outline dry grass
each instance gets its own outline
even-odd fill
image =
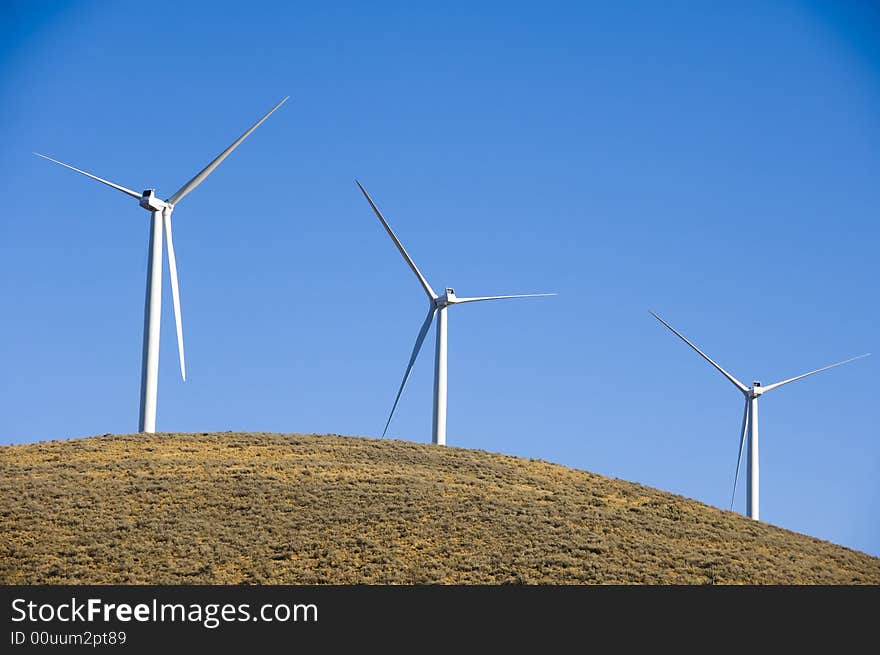
[[[669,493],[552,464],[477,451],[397,441],[331,436],[224,433],[107,436],[0,448],[0,583],[265,583],[288,584],[329,583],[880,583],[880,559],[725,512]]]

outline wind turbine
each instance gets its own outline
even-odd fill
[[[731,510],[733,506],[744,443],[748,435],[749,452],[747,474],[747,517],[759,521],[759,452],[758,429],[758,399],[761,395],[787,384],[870,355],[869,353],[850,358],[764,387],[759,381],[753,381],[752,386],[747,387],[710,358],[695,345],[655,313],[651,312],[653,316],[707,361],[734,385],[745,396],[745,402],[736,470],[731,502]]]
[[[168,244],[168,259],[181,374],[185,382],[186,376],[181,313],[175,252],[173,246],[171,217],[177,203],[202,183],[221,162],[247,138],[253,131],[287,100],[289,96],[282,100],[204,168],[166,200],[162,200],[157,197],[154,189],[147,189],[140,193],[109,181],[42,154],[35,154],[104,184],[138,200],[141,207],[151,213],[151,223],[147,270],[139,422],[139,432],[155,433],[159,356],[162,274],[163,228]]]
[[[554,293],[526,294],[462,298],[456,296],[453,289],[447,287],[442,295],[438,295],[431,287],[360,182],[355,180],[358,186],[399,251],[419,281],[428,298],[429,306],[428,312],[419,332],[403,378],[383,432],[384,438],[427,333],[435,317],[437,318],[434,382],[434,398],[432,440],[433,444],[446,445],[447,387],[447,310],[451,305],[494,300],[558,295]]]

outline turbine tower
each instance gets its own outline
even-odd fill
[[[433,290],[360,182],[356,180],[358,186],[395,245],[419,281],[428,298],[429,308],[419,332],[403,378],[383,432],[383,438],[386,433],[428,331],[435,317],[437,318],[436,337],[432,442],[438,445],[446,445],[447,387],[447,310],[451,305],[494,300],[532,297],[553,296],[558,294],[552,293],[526,294],[462,298],[456,296],[453,289],[447,287],[443,294],[439,295]]]
[[[186,378],[181,312],[176,261],[172,238],[172,213],[180,201],[203,182],[220,163],[248,137],[253,131],[287,100],[289,96],[282,100],[204,168],[167,199],[162,200],[157,197],[154,189],[147,189],[140,193],[109,181],[42,154],[35,154],[104,184],[138,200],[141,207],[151,213],[151,223],[148,256],[144,324],[139,422],[138,432],[154,433],[156,420],[162,284],[163,225],[168,247],[168,261],[177,336],[178,350],[181,374],[185,382]]]
[[[710,358],[695,345],[655,313],[651,312],[653,316],[707,361],[735,386],[745,396],[745,403],[734,483],[731,501],[731,510],[734,502],[739,469],[742,458],[744,444],[748,436],[749,453],[747,471],[747,517],[759,521],[759,465],[758,400],[760,396],[774,389],[826,370],[869,356],[869,353],[850,358],[788,379],[765,386],[758,381],[753,382],[751,387],[747,387]]]

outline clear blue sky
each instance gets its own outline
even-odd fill
[[[775,381],[859,353],[879,350],[880,12],[869,3],[752,2],[512,3],[295,3],[63,2],[12,2],[2,4],[4,36],[0,45],[0,187],[3,203],[0,270],[4,303],[0,320],[0,443],[14,443],[136,430],[149,215],[128,198],[30,154],[39,150],[135,189],[154,187],[166,198],[283,95],[293,97],[175,211],[175,226],[189,375],[180,381],[166,272],[157,427],[166,431],[253,430],[379,435],[426,307],[422,292],[353,183],[363,181],[431,282],[464,295],[557,291],[557,298],[455,307],[450,312],[449,444],[538,458],[644,483],[726,508],[733,478],[742,400],[732,386],[648,315],[653,308],[744,381]],[[762,520],[880,555],[880,354],[775,391],[761,402]],[[433,333],[389,432],[396,438],[430,440]]]

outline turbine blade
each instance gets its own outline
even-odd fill
[[[555,296],[559,293],[535,293],[531,294],[504,295],[498,296],[478,297],[464,298],[456,297],[454,304],[485,301],[522,298],[535,297]]]
[[[186,380],[183,334],[176,260],[172,237],[171,211],[166,210],[163,213],[165,233],[167,242],[167,247],[173,305],[176,327],[179,358],[182,380]]]
[[[120,191],[135,198],[140,199],[142,194],[89,173],[74,167],[70,165],[37,152],[34,152],[35,155],[48,160],[65,167]]]
[[[233,151],[261,124],[285,102],[289,97],[288,95],[255,123],[225,150],[221,153],[202,170],[195,176],[185,184],[166,201],[174,205],[181,200],[204,181],[223,160]]]
[[[695,345],[655,313],[653,311],[649,312],[659,321],[700,355],[721,373],[743,393],[748,393],[748,389],[745,385],[735,378],[710,358]]]
[[[355,180],[360,189],[387,232],[397,247],[399,251],[407,263],[419,280],[420,283],[427,294],[432,300],[438,297],[405,249],[403,245],[398,238],[367,192],[359,181]]]
[[[733,509],[735,495],[738,479],[738,474],[742,459],[745,441],[750,415],[750,400],[747,396],[745,403],[741,433],[741,437],[739,446],[737,463],[730,508]]]
[[[407,367],[382,435],[384,437],[387,432],[389,426],[401,396],[410,376],[413,367],[432,322],[437,309],[432,305],[422,325],[418,335]]]
[[[844,360],[794,377],[763,387],[764,393],[771,390],[787,384],[815,374],[868,356],[872,353],[867,353]]]

